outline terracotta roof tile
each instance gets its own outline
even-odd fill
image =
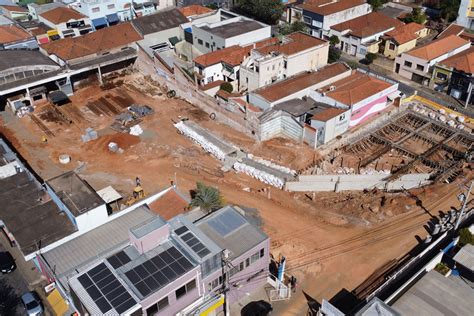
[[[252,48],[251,46],[243,47],[236,45],[219,50],[199,56],[194,59],[194,62],[205,67],[224,62],[230,65],[235,66],[240,65],[245,58],[250,55],[250,52]]]
[[[403,22],[384,15],[377,12],[373,12],[354,19],[343,22],[335,25],[330,28],[340,32],[349,30],[351,35],[361,38],[367,37],[396,27],[402,26]]]
[[[11,5],[2,5],[0,7],[5,9],[6,10],[16,12],[25,12],[25,13],[29,12],[28,10],[22,7]]]
[[[325,122],[347,111],[346,109],[343,109],[331,107],[330,108],[324,109],[324,110],[317,113],[312,116],[311,119],[323,122]]]
[[[357,71],[354,71],[351,76],[338,81],[318,90],[321,92],[326,92],[326,95],[331,98],[346,105],[351,106],[376,94],[392,86],[392,84],[362,73]]]
[[[43,18],[47,20],[56,25],[61,23],[65,23],[71,20],[77,20],[81,19],[86,18],[86,16],[79,12],[73,9],[66,7],[57,7],[57,8],[47,11],[39,15]]]
[[[426,28],[422,25],[413,22],[411,23],[405,24],[398,27],[386,33],[385,35],[389,37],[395,41],[399,44],[403,44],[416,39],[419,37],[416,33]]]
[[[471,43],[455,35],[450,35],[450,36],[439,39],[409,51],[406,54],[426,60],[432,60],[436,58],[452,51],[465,45]]]
[[[178,9],[184,16],[189,17],[214,12],[214,10],[200,5],[190,5]]]
[[[440,64],[453,68],[459,71],[462,71],[469,74],[474,74],[474,47],[470,47],[470,48],[455,55],[454,55],[447,59],[440,62]]]
[[[287,36],[288,42],[283,43],[279,43],[272,45],[268,45],[258,49],[262,54],[267,54],[276,51],[288,56],[307,50],[307,49],[322,45],[329,45],[327,41],[322,40],[301,32],[296,32],[298,33],[293,33]]]
[[[451,35],[459,35],[464,31],[464,27],[456,24],[452,23],[443,31],[437,36],[437,39],[441,39],[447,37]]]
[[[361,5],[365,4],[367,0],[308,0],[298,7],[302,7],[305,10],[319,14],[324,16],[329,15],[345,10]]]
[[[255,93],[266,99],[268,101],[273,102],[310,87],[320,82],[330,79],[349,70],[348,66],[342,63],[336,63],[324,67],[314,72],[300,74],[295,76],[260,89],[256,90]]]
[[[153,213],[157,214],[164,218],[165,220],[169,220],[174,217],[178,215],[183,213],[186,209],[191,200],[176,189],[172,188],[172,189],[153,202],[149,205],[150,209]]]
[[[11,24],[12,25],[1,25],[0,28],[0,43],[4,44],[28,39],[28,38],[32,38],[33,36],[23,29],[15,25]]]
[[[86,34],[82,36],[62,39],[41,45],[41,48],[50,54],[54,54],[64,60],[69,60],[107,51],[113,48],[120,47],[143,39],[130,23],[122,23],[113,26],[101,29],[91,33]]]

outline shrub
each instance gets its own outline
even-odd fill
[[[370,64],[376,59],[377,59],[377,55],[373,53],[367,53],[365,57],[366,61]]]
[[[332,35],[329,39],[330,45],[334,46],[340,43],[340,42],[339,38],[335,35]]]
[[[449,268],[445,263],[441,262],[437,264],[434,269],[438,272],[442,274],[442,275],[446,275],[447,272],[448,274]]]
[[[225,91],[229,93],[232,93],[233,92],[233,88],[232,84],[228,82],[225,82],[220,85],[220,89]]]
[[[338,49],[334,47],[330,47],[329,49],[328,60],[329,63],[333,63],[339,60],[341,56],[341,51]]]
[[[464,228],[459,231],[459,246],[461,247],[468,244],[474,244],[474,237],[471,233],[468,228]]]

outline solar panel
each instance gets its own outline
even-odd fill
[[[125,275],[135,287],[142,296],[144,297],[166,285],[190,270],[193,266],[189,260],[184,257],[182,253],[178,251],[175,247],[172,247],[166,250],[131,270],[125,273]]]
[[[186,226],[183,226],[175,230],[175,232],[177,235],[181,235],[185,232],[189,230],[188,229]]]
[[[229,234],[246,223],[245,219],[241,216],[230,210],[227,210],[209,220],[208,223],[214,230],[222,236],[225,236]]]
[[[196,237],[192,232],[188,232],[179,237],[192,249],[192,250],[202,258],[211,252],[196,238]]]
[[[122,266],[131,261],[130,257],[123,251],[120,251],[107,259],[114,269],[116,269]]]
[[[78,280],[103,314],[109,311],[113,308],[120,314],[126,311],[137,303],[130,294],[118,280],[109,268],[103,263],[102,263],[77,278]]]

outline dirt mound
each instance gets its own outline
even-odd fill
[[[101,136],[98,140],[87,142],[89,143],[84,144],[84,148],[89,151],[100,152],[110,152],[108,148],[108,144],[112,142],[118,144],[119,148],[126,150],[135,145],[140,143],[140,137],[132,135],[123,133],[118,133],[116,134]]]

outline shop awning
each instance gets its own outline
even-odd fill
[[[93,19],[92,22],[93,25],[95,29],[106,27],[108,24],[107,19],[104,17],[100,17],[102,18]]]
[[[57,289],[55,289],[47,296],[47,300],[51,306],[56,316],[57,315],[64,315],[68,312],[69,308],[69,307]]]
[[[106,17],[110,25],[118,23],[120,20],[117,14],[115,13],[113,14],[106,15]]]

